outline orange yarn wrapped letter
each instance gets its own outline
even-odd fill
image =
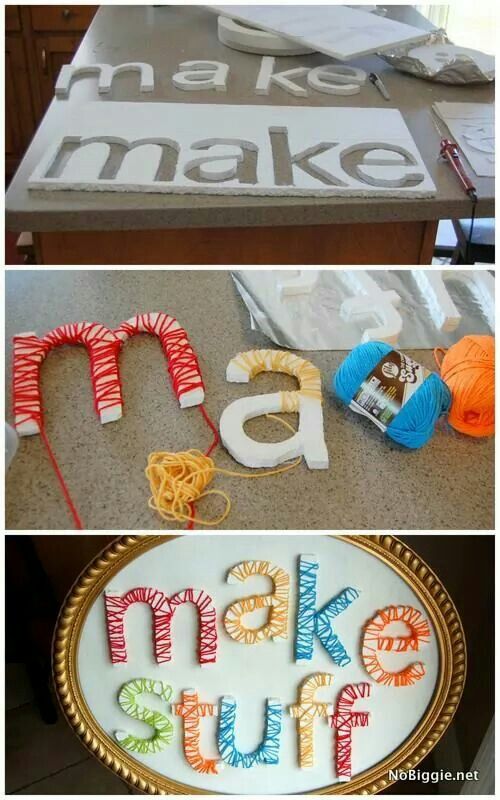
[[[495,348],[494,337],[486,335],[469,335],[464,337],[447,351],[440,348],[435,349],[434,356],[442,377],[452,393],[452,404],[448,418],[450,425],[461,433],[476,437],[485,437],[495,434]],[[444,354],[440,363],[438,357],[439,353]]]

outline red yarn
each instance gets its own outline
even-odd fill
[[[161,591],[152,588],[138,587],[121,596],[106,592],[105,597],[106,622],[111,659],[112,663],[127,663],[127,653],[124,622],[125,614],[129,606],[138,602],[148,604],[152,612],[153,638],[155,657],[158,664],[172,661],[171,622],[177,607],[189,602],[196,606],[199,618],[198,657],[200,664],[216,662],[217,642],[216,611],[211,597],[202,589],[187,588],[169,597]]]
[[[83,529],[83,524],[69,493],[61,471],[44,430],[40,384],[40,367],[47,354],[54,348],[60,345],[82,344],[88,349],[95,410],[100,415],[106,410],[123,404],[118,365],[118,354],[124,340],[143,331],[158,336],[164,351],[175,394],[179,400],[186,393],[204,387],[197,357],[188,340],[186,331],[179,325],[176,319],[166,313],[149,313],[138,315],[123,323],[114,332],[99,323],[78,322],[59,326],[40,340],[36,335],[14,336],[13,399],[16,428],[27,422],[34,422],[41,434],[68,507],[73,517],[77,529]],[[205,454],[209,456],[219,442],[218,430],[201,404],[200,411],[215,437]],[[195,524],[191,520],[188,529]]]
[[[75,528],[79,530],[84,530],[84,525],[72,500],[63,476],[49,442],[43,427],[42,427],[40,432],[55,472],[58,479],[67,505],[73,517],[75,524]]]
[[[122,404],[122,397],[118,366],[118,353],[122,344],[114,332],[99,323],[80,322],[63,325],[58,327],[46,335],[43,340],[47,347],[47,352],[57,346],[67,344],[83,344],[89,352],[92,384],[94,391],[94,406],[98,414],[107,409]]]
[[[168,370],[170,374],[175,394],[179,400],[183,394],[198,388],[204,389],[204,386],[197,357],[188,340],[186,331],[182,328],[174,317],[164,313],[149,312],[145,314],[140,314],[121,324],[115,332],[119,338],[123,340],[142,332],[147,332],[156,336],[160,339],[167,361]]]
[[[29,422],[34,422],[40,431],[42,425],[42,421],[40,385],[40,367],[48,351],[47,345],[34,334],[32,335],[14,336],[13,383],[13,402],[16,426]]]
[[[352,774],[352,728],[357,727],[366,727],[369,723],[369,713],[362,711],[352,711],[355,700],[370,697],[371,688],[369,683],[359,683],[357,684],[348,684],[340,693],[337,702],[335,713],[329,717],[330,726],[337,729],[335,752],[337,777],[350,779]]]

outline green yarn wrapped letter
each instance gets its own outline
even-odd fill
[[[171,743],[173,736],[173,724],[165,715],[158,711],[154,711],[137,703],[138,696],[142,694],[155,694],[167,703],[172,699],[173,690],[171,686],[162,682],[144,678],[139,678],[130,681],[123,685],[118,696],[118,702],[123,711],[132,718],[148,724],[155,731],[150,738],[141,738],[121,730],[114,732],[115,739],[126,750],[143,754],[150,754],[159,752]]]

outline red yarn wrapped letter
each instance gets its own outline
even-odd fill
[[[128,592],[122,596],[105,591],[105,600],[106,622],[112,663],[126,663],[128,659],[125,639],[124,624],[125,613],[130,605],[138,602],[145,603],[150,606],[153,618],[153,641],[156,663],[165,663],[172,661],[171,628],[171,621],[177,607],[187,602],[193,603],[197,607],[199,618],[199,643],[198,652],[200,664],[215,663],[217,648],[216,612],[211,597],[203,590],[188,588],[169,597],[160,591],[154,589],[139,587]]]

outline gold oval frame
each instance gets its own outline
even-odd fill
[[[412,769],[428,754],[443,735],[450,723],[461,699],[466,675],[466,644],[460,617],[446,590],[426,563],[399,539],[391,535],[339,535],[335,537],[368,551],[392,567],[416,593],[431,618],[437,638],[439,657],[439,674],[431,701],[419,724],[394,752],[346,784],[340,783],[307,792],[310,794],[376,794],[395,782],[389,779],[389,771],[398,769],[404,771]],[[118,745],[100,728],[87,705],[80,689],[77,671],[77,656],[80,634],[88,612],[95,599],[114,574],[145,551],[177,536],[144,534],[119,538],[98,555],[77,580],[67,597],[56,624],[53,647],[53,673],[58,698],[66,718],[86,748],[106,766],[133,787],[144,793],[155,794],[215,794],[210,791],[195,788],[170,779],[139,763]]]

